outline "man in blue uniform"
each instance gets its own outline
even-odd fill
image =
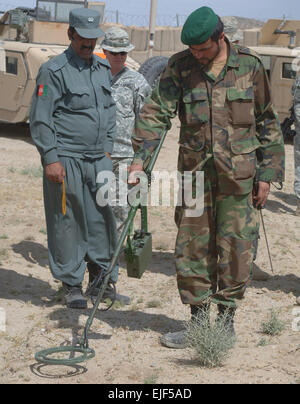
[[[93,270],[93,276],[96,268],[100,271],[107,271],[116,243],[116,227],[114,217],[110,206],[99,207],[96,202],[96,194],[102,184],[97,183],[97,174],[103,170],[112,170],[111,154],[116,130],[115,104],[111,95],[111,75],[109,63],[93,54],[97,39],[104,34],[99,27],[100,14],[94,10],[83,8],[70,11],[68,34],[71,44],[65,52],[42,65],[38,74],[36,91],[33,99],[30,120],[31,135],[41,155],[44,171],[44,199],[48,238],[49,260],[51,270],[54,277],[62,281],[66,295],[66,305],[71,308],[87,308],[87,301],[82,292],[82,283],[86,268],[86,261]]]

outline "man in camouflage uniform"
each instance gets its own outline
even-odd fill
[[[135,158],[130,170],[129,182],[134,183],[134,177],[143,167],[143,163],[157,146],[162,132],[172,126],[170,120],[178,112],[181,124],[178,166],[180,172],[204,170],[204,213],[199,217],[188,217],[186,206],[177,206],[175,217],[178,228],[175,255],[178,287],[182,302],[190,305],[192,317],[208,311],[210,302],[218,303],[219,316],[229,313],[226,317],[230,333],[234,335],[233,319],[238,300],[242,299],[249,279],[253,260],[253,242],[257,232],[257,223],[253,200],[262,207],[267,199],[271,181],[279,182],[284,180],[284,146],[278,118],[271,101],[267,75],[258,56],[250,50],[230,43],[224,35],[222,22],[209,7],[202,7],[189,16],[182,30],[182,41],[190,48],[171,57],[167,67],[151,97],[142,110],[133,139],[135,150]],[[161,342],[168,347],[182,348],[186,346],[185,331],[162,335]],[[260,181],[257,196],[253,195],[254,176]]]
[[[111,66],[113,76],[111,85],[112,89],[112,94],[117,108],[116,115],[117,135],[115,139],[112,155],[113,165],[113,171],[115,175],[116,183],[116,198],[112,200],[113,210],[115,216],[118,230],[127,218],[130,208],[128,204],[124,205],[124,198],[120,197],[119,192],[122,173],[120,173],[119,168],[123,169],[123,180],[127,181],[127,167],[131,164],[134,154],[131,139],[136,120],[143,105],[147,97],[151,94],[152,90],[143,75],[126,67],[127,54],[134,49],[134,45],[130,43],[129,37],[126,31],[118,27],[111,27],[106,31],[104,39],[101,45],[105,55]],[[112,281],[116,283],[118,276],[118,268],[116,267],[111,276]]]
[[[294,138],[294,154],[295,174],[294,189],[297,199],[297,207],[295,213],[296,216],[300,216],[300,75],[298,75],[296,79],[292,89],[292,93],[294,98],[294,106],[295,124],[296,134]]]

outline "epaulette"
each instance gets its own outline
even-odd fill
[[[97,63],[99,63],[104,66],[108,68],[109,69],[111,69],[111,67],[108,61],[107,60],[107,59],[102,58],[99,56],[95,54],[94,53],[95,60],[96,58]]]
[[[64,67],[68,61],[67,55],[64,51],[63,53],[49,60],[44,66],[53,71],[57,71]]]
[[[253,50],[247,47],[243,47],[243,46],[236,45],[237,51],[240,53],[255,57],[256,58],[261,62],[261,58],[258,53],[257,53]]]
[[[189,49],[186,49],[186,50],[179,52],[171,56],[169,60],[169,65],[171,66],[176,62],[181,59],[182,59],[191,55],[191,53]]]

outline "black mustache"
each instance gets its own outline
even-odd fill
[[[85,45],[81,46],[81,50],[86,50],[84,49],[91,50],[92,50],[92,46],[83,46]]]

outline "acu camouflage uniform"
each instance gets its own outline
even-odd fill
[[[298,75],[296,79],[292,89],[292,93],[294,98],[294,104],[295,124],[296,134],[294,138],[294,156],[295,172],[294,191],[299,202],[300,200],[300,75]],[[300,210],[299,213],[300,215]]]
[[[133,141],[136,152],[134,163],[143,163],[156,147],[163,130],[171,127],[170,119],[178,112],[181,123],[178,166],[180,172],[204,170],[204,214],[199,217],[187,218],[185,206],[176,208],[175,220],[178,227],[175,256],[179,292],[183,303],[193,305],[201,305],[206,299],[229,306],[236,307],[236,299],[242,298],[250,276],[254,251],[253,242],[257,234],[257,215],[252,203],[252,192],[254,177],[267,182],[283,182],[284,172],[284,150],[283,139],[278,119],[271,102],[269,85],[266,73],[259,58],[249,49],[230,44],[230,53],[225,67],[217,78],[207,74],[188,49],[179,53],[171,58],[152,96],[142,110]]]
[[[116,188],[117,192],[116,199],[113,203],[113,209],[116,219],[118,229],[127,218],[129,211],[129,206],[118,206],[119,197],[118,193],[119,185],[119,165],[130,165],[134,155],[131,138],[135,125],[136,119],[147,97],[151,94],[152,90],[144,76],[137,72],[124,67],[118,74],[114,75],[111,83],[112,89],[112,95],[116,105],[116,119],[117,135],[115,139],[112,156],[113,164],[113,171],[116,177]]]

